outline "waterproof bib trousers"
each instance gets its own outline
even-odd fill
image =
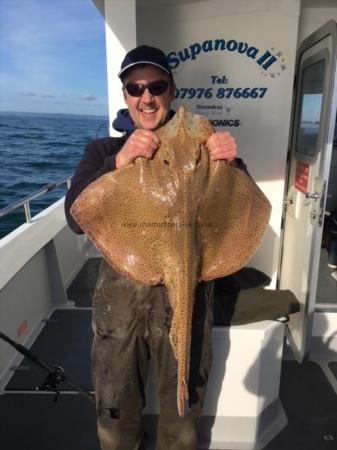
[[[197,446],[197,428],[203,405],[212,356],[211,345],[213,283],[199,283],[196,289],[192,328],[191,357],[189,371],[189,408],[185,408],[184,418],[178,416],[176,393],[177,385],[177,365],[170,345],[169,336],[172,312],[165,286],[147,286],[129,281],[115,272],[103,260],[94,296],[93,313],[93,324],[94,338],[92,348],[92,374],[96,398],[98,434],[102,450],[138,450],[146,448],[142,415],[145,404],[145,389],[150,357],[153,363],[157,382],[160,405],[160,413],[157,431],[156,450],[195,450]]]

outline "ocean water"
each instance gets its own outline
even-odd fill
[[[0,209],[40,189],[46,185],[67,177],[71,177],[83,153],[86,144],[97,137],[103,137],[108,135],[108,118],[101,116],[86,116],[62,114],[0,113]],[[31,211],[33,216],[66,194],[66,184],[54,190],[31,202]],[[0,239],[26,221],[23,207],[0,219]]]

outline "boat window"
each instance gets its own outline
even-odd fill
[[[299,117],[296,138],[295,151],[298,159],[305,160],[310,163],[315,161],[318,150],[318,140],[320,128],[324,84],[325,66],[325,58],[307,67],[303,70],[301,87]]]

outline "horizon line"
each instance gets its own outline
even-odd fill
[[[47,112],[19,111],[1,110],[0,108],[0,113],[19,114],[44,114],[63,115],[68,115],[83,116],[100,117],[104,117],[109,118],[109,114],[92,114],[86,113],[88,114],[78,113],[73,113],[53,112]]]

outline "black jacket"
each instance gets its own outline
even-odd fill
[[[70,209],[75,200],[86,187],[94,181],[106,173],[116,169],[116,155],[128,138],[128,135],[116,138],[109,137],[96,140],[88,144],[85,149],[84,154],[72,178],[71,186],[66,195],[65,202],[65,212],[67,221],[71,229],[78,234],[82,234],[83,232],[70,213]]]

